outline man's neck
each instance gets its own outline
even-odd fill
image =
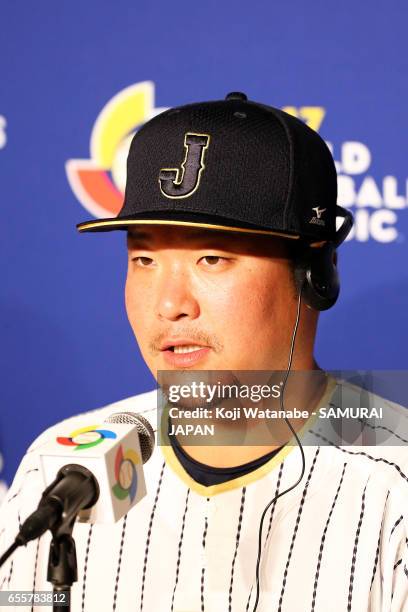
[[[255,460],[282,446],[293,437],[284,418],[273,419],[273,431],[270,435],[271,420],[267,419],[257,421],[251,420],[251,444],[233,445],[217,444],[212,440],[212,445],[193,445],[183,442],[182,438],[177,438],[183,449],[190,457],[199,462],[214,467],[231,467],[245,464]],[[297,433],[302,428],[310,417],[310,413],[314,411],[319,405],[327,387],[327,375],[316,365],[315,371],[300,372],[297,377],[295,372],[291,373],[286,386],[283,401],[285,412],[296,407],[308,416],[290,420],[292,426]],[[227,423],[224,427],[234,427],[239,439],[241,433],[244,428],[248,428],[248,422]],[[282,404],[278,401],[274,407],[279,409]],[[260,445],[254,445],[253,440],[260,440]],[[220,441],[224,438],[221,430]]]

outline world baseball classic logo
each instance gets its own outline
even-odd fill
[[[115,458],[115,462],[114,471],[116,482],[112,489],[113,493],[118,499],[122,500],[129,497],[131,503],[134,500],[137,488],[137,476],[136,465],[141,462],[140,456],[133,450],[129,449],[124,452],[122,446],[119,446]]]
[[[154,107],[154,83],[150,81],[144,81],[130,86],[122,90],[110,99],[97,117],[93,126],[90,138],[90,153],[88,159],[69,159],[66,164],[66,172],[69,183],[79,202],[93,215],[98,218],[108,217],[117,215],[122,206],[126,179],[126,160],[132,138],[142,125],[167,108]]]
[[[75,451],[93,447],[103,442],[103,440],[109,438],[114,439],[118,436],[112,431],[103,429],[99,429],[98,426],[89,426],[87,427],[81,428],[74,431],[67,437],[57,437],[57,442],[62,445],[74,447]]]

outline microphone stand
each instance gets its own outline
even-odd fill
[[[77,562],[75,542],[71,534],[74,523],[72,522],[70,528],[70,532],[58,534],[58,530],[54,532],[50,547],[47,576],[47,580],[53,584],[53,612],[70,612],[70,601],[72,584],[77,581],[78,577],[77,572]]]
[[[52,489],[52,494],[58,498],[58,487],[64,490],[63,503],[63,510],[59,518],[50,528],[52,535],[49,554],[47,579],[53,586],[53,612],[70,612],[71,586],[78,580],[76,548],[72,533],[78,513],[82,509],[92,506],[97,500],[99,496],[99,489],[98,484],[91,472],[82,466],[72,464],[63,467],[58,473],[56,481],[47,489],[47,493]],[[66,475],[71,475],[71,481],[61,479]],[[91,481],[92,487],[88,486]]]
[[[59,470],[55,479],[44,491],[37,509],[23,523],[14,542],[0,558],[0,568],[18,547],[40,537],[49,529],[53,535],[50,547],[47,576],[48,581],[53,584],[53,612],[70,612],[70,594],[72,585],[77,579],[77,564],[75,543],[72,534],[76,519],[80,511],[90,508],[99,500],[99,485],[93,474],[83,466],[75,464],[69,464],[64,466]]]

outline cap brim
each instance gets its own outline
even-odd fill
[[[139,225],[170,225],[175,226],[198,227],[211,230],[278,236],[291,239],[301,239],[299,234],[261,227],[224,218],[192,213],[179,213],[173,211],[164,213],[155,213],[153,212],[118,218],[96,219],[77,224],[78,231],[82,233],[87,232],[100,232],[116,230],[126,230],[130,227]]]

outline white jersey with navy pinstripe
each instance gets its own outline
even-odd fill
[[[276,494],[297,481],[301,467],[300,450],[296,446],[282,450],[269,462],[250,474],[226,483],[207,487],[195,483],[181,467],[171,449],[157,447],[145,467],[148,495],[115,525],[93,525],[77,523],[73,534],[76,541],[79,577],[72,590],[72,611],[77,612],[203,612],[244,612],[253,609],[255,593],[255,571],[260,517],[266,505]],[[275,502],[268,511],[264,529],[259,612],[402,612],[408,610],[408,454],[403,442],[398,446],[358,448],[332,445],[320,446],[317,434],[312,427],[307,435],[315,435],[315,445],[305,445],[306,469],[301,484]],[[43,433],[30,448],[23,460],[0,511],[0,553],[11,544],[21,521],[37,506],[42,487],[35,449],[58,433],[58,425]],[[47,533],[38,541],[18,550],[0,571],[1,590],[50,590],[46,577],[49,537]],[[113,412],[128,410],[144,414],[155,425],[156,393],[152,392],[118,402],[92,413],[101,422]],[[387,408],[407,424],[408,413],[398,406],[387,402]],[[86,423],[86,417],[79,415],[68,420],[73,429]],[[333,396],[332,385],[327,391],[322,404]],[[41,610],[36,606],[16,610]]]

